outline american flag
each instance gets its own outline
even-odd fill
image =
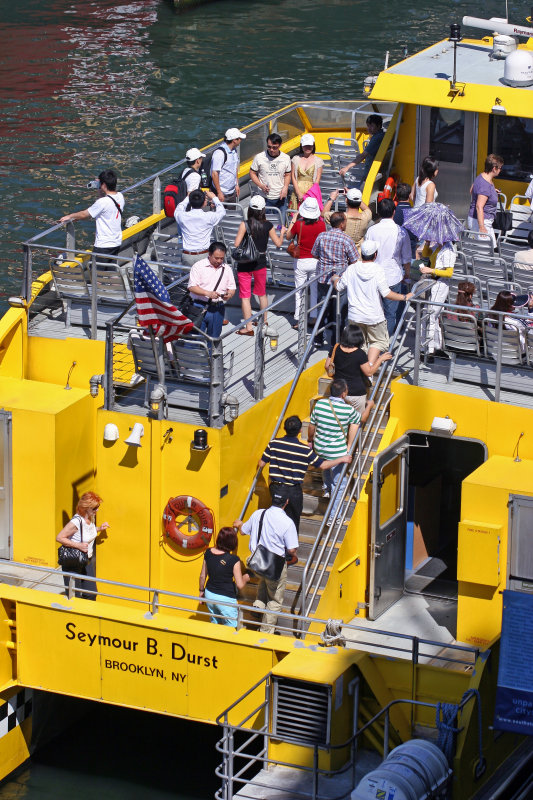
[[[169,342],[192,330],[194,324],[186,317],[172,304],[167,290],[145,261],[137,254],[134,266],[134,290],[138,317],[141,326],[147,328],[152,327],[156,336],[162,336],[165,342]]]

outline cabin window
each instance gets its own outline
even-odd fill
[[[465,112],[453,109],[432,108],[430,118],[430,154],[440,162],[457,163],[462,163],[464,155]]]
[[[530,175],[533,170],[533,119],[525,118],[501,116],[491,116],[489,124],[489,141],[488,152],[500,155],[504,160],[504,165],[498,179],[512,180],[522,182],[530,180]]]

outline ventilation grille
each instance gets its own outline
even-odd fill
[[[281,676],[273,676],[274,694],[272,733],[282,739],[309,745],[330,745],[330,724],[331,690],[330,686],[289,679]]]

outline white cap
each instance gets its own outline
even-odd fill
[[[318,219],[320,216],[320,210],[317,199],[313,197],[306,197],[301,204],[298,210],[300,215],[305,218],[310,219]]]
[[[189,149],[186,153],[186,159],[189,161],[194,161],[199,158],[204,158],[205,154],[200,151],[199,149],[194,147],[194,148]]]
[[[361,245],[361,254],[364,256],[369,257],[373,255],[377,252],[378,248],[377,242],[370,240],[364,240]]]
[[[316,144],[315,143],[315,139],[313,135],[309,133],[307,133],[303,135],[302,134],[300,142],[301,146],[312,145]]]
[[[260,195],[254,195],[251,199],[249,204],[250,208],[257,210],[263,210],[266,206],[266,202],[264,197]]]
[[[225,133],[225,138],[227,141],[231,141],[235,139],[245,139],[246,135],[237,128],[228,128]]]
[[[354,202],[360,202],[362,199],[362,193],[359,189],[355,188],[351,188],[347,191],[346,196],[347,200]]]

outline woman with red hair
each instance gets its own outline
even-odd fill
[[[87,554],[87,560],[85,564],[74,558],[62,564],[62,572],[75,573],[95,578],[95,541],[98,534],[110,527],[107,521],[96,527],[95,516],[102,500],[95,492],[87,492],[82,495],[77,504],[75,515],[59,533],[55,539],[65,548],[76,549],[82,553]],[[75,594],[85,599],[95,600],[97,590],[96,583],[92,581],[75,579]],[[65,588],[68,592],[69,578],[66,574],[64,578]]]

